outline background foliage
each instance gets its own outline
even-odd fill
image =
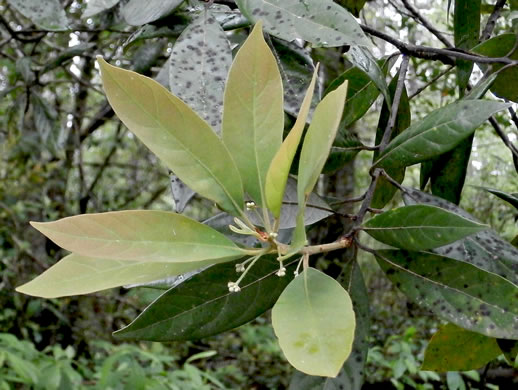
[[[95,58],[98,53],[114,64],[155,78],[168,87],[171,69],[183,66],[170,57],[185,30],[204,7],[203,2],[187,1],[131,1],[4,1],[0,2],[0,271],[2,287],[0,291],[0,371],[5,389],[21,383],[30,388],[100,388],[134,382],[137,375],[145,388],[288,388],[290,371],[263,317],[229,334],[194,342],[161,346],[156,344],[113,345],[100,341],[109,339],[108,333],[128,324],[138,311],[158,295],[154,290],[123,289],[55,300],[40,300],[13,293],[15,287],[51,266],[63,252],[28,226],[28,220],[46,221],[80,213],[142,208],[161,210],[173,209],[168,171],[114,116],[102,90]],[[371,181],[367,173],[373,156],[361,146],[376,144],[376,129],[384,127],[378,113],[383,113],[382,83],[388,83],[387,96],[401,62],[386,57],[396,49],[375,31],[394,37],[408,45],[447,48],[453,45],[491,56],[505,56],[502,42],[477,46],[479,39],[472,39],[474,24],[457,19],[462,13],[453,11],[464,2],[442,2],[376,1],[335,1],[360,17],[374,43],[373,51],[388,79],[363,71],[344,40],[332,48],[317,47],[317,39],[327,42],[334,38],[317,34],[302,37],[315,45],[288,43],[272,36],[268,42],[279,60],[286,88],[285,127],[289,130],[303,95],[299,90],[310,83],[314,62],[321,62],[321,77],[316,89],[322,94],[337,87],[336,77],[350,80],[346,111],[356,117],[343,117],[342,126],[318,186],[319,194],[342,199],[363,193]],[[406,300],[385,278],[370,255],[360,254],[360,263],[370,294],[371,322],[370,345],[365,378],[381,386],[427,388],[479,386],[481,380],[507,387],[515,374],[502,357],[485,372],[436,374],[419,370],[426,342],[441,324],[431,313]],[[509,242],[518,235],[516,210],[508,200],[475,186],[482,186],[517,194],[516,165],[517,118],[511,113],[503,112],[477,130],[474,140],[463,147],[471,150],[470,162],[464,161],[467,176],[460,203],[464,209],[499,232]],[[412,117],[412,123],[463,94],[457,87],[471,65],[458,65],[454,72],[447,54],[438,53],[435,61],[411,55],[406,80],[408,111],[398,116],[402,130],[407,126],[402,116]],[[481,42],[504,33],[515,34],[515,1],[481,1]],[[217,20],[226,31],[234,52],[248,34],[250,22],[237,11],[234,1],[218,1]],[[335,215],[313,226],[309,234],[311,240],[331,242],[350,222]],[[211,203],[196,195],[185,208],[185,213],[201,221],[217,212]],[[420,172],[429,179],[428,189],[440,195],[453,184],[440,181],[449,167]],[[515,77],[510,68],[493,92],[515,100],[504,87],[515,86]],[[404,184],[417,188],[424,182],[416,166],[408,168]],[[319,260],[319,266],[331,275],[336,274],[337,256],[329,255]],[[188,197],[183,187],[175,186],[176,208]],[[485,68],[475,66],[470,82],[477,82]],[[344,215],[355,211],[348,203],[336,211]],[[388,206],[401,204],[397,196]],[[463,157],[451,155],[444,162]],[[494,30],[487,31],[495,17]]]

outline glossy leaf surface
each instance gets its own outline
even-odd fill
[[[52,31],[62,31],[68,29],[68,20],[62,5],[59,0],[7,0],[10,6],[11,6],[39,27],[45,30]]]
[[[258,205],[262,206],[266,205],[265,194],[265,184],[267,172],[271,162],[281,145],[284,119],[282,82],[276,61],[263,36],[261,23],[257,23],[253,30],[237,54],[231,67],[225,91],[224,102],[223,131],[223,141],[230,151],[238,167],[246,191]]]
[[[171,92],[186,103],[211,126],[218,135],[221,131],[221,124],[223,109],[223,98],[226,78],[232,62],[232,55],[229,43],[223,30],[210,11],[205,9],[182,33],[175,43],[170,58],[170,68],[169,83]]]
[[[348,45],[361,45],[370,46],[370,43],[353,16],[343,8],[331,0],[236,0],[237,4],[242,13],[251,21],[264,20],[264,30],[272,35],[287,41],[292,41],[298,38],[309,42],[316,46],[333,47]]]
[[[334,279],[313,268],[308,268],[291,282],[282,293],[272,310],[272,322],[275,333],[279,340],[280,346],[289,362],[300,371],[310,375],[333,377],[337,376],[343,364],[351,352],[354,337],[355,325],[355,317],[350,297],[346,290]]]
[[[272,160],[266,176],[266,199],[268,207],[276,218],[280,217],[282,203],[292,162],[300,142],[306,123],[311,104],[316,81],[318,74],[318,66],[314,72],[313,77],[307,91],[295,123],[293,127]]]
[[[376,259],[389,278],[408,298],[446,320],[466,329],[491,337],[514,339],[518,338],[518,287],[499,276],[482,270],[468,263],[430,253],[393,250],[381,250],[377,252]]]
[[[440,372],[455,371],[464,371],[475,370],[480,368],[500,355],[501,353],[495,338],[491,338],[478,333],[472,332],[459,327],[453,324],[446,324],[439,329],[433,336],[429,343],[425,352],[424,361],[421,369]]]
[[[427,160],[451,150],[463,140],[469,136],[486,120],[493,114],[506,108],[508,104],[490,101],[475,100],[459,101],[448,105],[434,111],[422,120],[414,124],[401,134],[392,140],[376,162],[376,167],[409,166]]]
[[[358,46],[352,46],[347,54],[347,58],[358,68],[367,74],[382,94],[390,107],[391,103],[391,98],[388,91],[388,87],[385,78],[385,74],[384,74],[373,56],[366,47]]]
[[[150,0],[146,1],[136,0],[129,0],[128,4],[125,4],[122,10],[122,15],[127,23],[134,26],[138,26],[152,22],[170,14],[175,9],[184,1],[182,0]]]
[[[364,224],[364,231],[379,241],[395,247],[416,251],[430,249],[446,245],[461,239],[467,236],[489,228],[488,226],[470,220],[449,212],[438,207],[426,205],[413,205],[390,210],[372,218]]]
[[[205,121],[204,121],[180,99],[172,95],[162,86],[155,81],[144,76],[112,66],[99,58],[104,88],[111,106],[125,125],[183,181],[191,188],[201,195],[214,201],[231,214],[238,215],[243,206],[244,200],[243,190],[238,170],[227,149]]]
[[[499,275],[517,285],[518,285],[518,249],[514,247],[508,242],[503,239],[493,230],[489,229],[480,232],[446,246],[434,249],[433,251],[439,254],[446,256],[465,262],[492,273]],[[407,193],[404,198],[406,204],[413,204],[418,203],[434,205],[469,219],[475,222],[478,222],[475,218],[465,211],[457,206],[445,200],[426,193],[411,189],[406,189]]]
[[[32,222],[32,226],[63,248],[78,254],[86,256],[121,260],[173,262],[193,262],[212,259],[222,261],[226,261],[243,256],[242,252],[232,241],[208,226],[176,213],[157,211],[122,211],[97,214],[88,214],[65,218],[57,221],[44,223]]]
[[[199,339],[223,332],[241,325],[255,318],[270,308],[275,302],[292,277],[296,262],[287,267],[286,277],[280,278],[274,274],[280,269],[277,259],[267,256],[260,259],[248,273],[240,285],[241,291],[237,293],[230,293],[227,286],[229,281],[235,281],[238,277],[235,266],[235,262],[217,265],[205,270],[166,292],[149,305],[132,323],[114,334],[117,338],[162,341],[185,340]]]
[[[92,258],[74,254],[70,254],[31,281],[17,288],[17,291],[26,294],[46,298],[52,298],[90,293],[125,285],[147,283],[170,276],[177,275],[212,264],[212,261],[188,263],[152,262],[145,260],[133,261],[102,258]]]

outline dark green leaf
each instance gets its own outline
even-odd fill
[[[360,151],[363,144],[355,134],[347,130],[340,132],[340,128],[332,146],[327,160],[322,171],[325,174],[331,174],[337,171],[350,162],[351,162]]]
[[[376,86],[390,106],[391,104],[391,100],[385,78],[385,73],[381,69],[373,56],[367,48],[362,46],[352,46],[347,53],[347,57],[352,64],[366,73]]]
[[[434,111],[422,120],[414,124],[390,142],[388,146],[374,165],[380,167],[409,166],[427,160],[451,150],[463,140],[469,136],[486,120],[495,113],[508,107],[508,104],[492,101],[470,100],[468,101],[459,101],[448,105]]]
[[[440,317],[461,327],[491,337],[514,339],[518,338],[518,287],[497,275],[490,273],[464,262],[430,253],[393,250],[380,250],[376,255],[378,262],[389,278],[409,299],[433,312]]]
[[[406,88],[404,87],[402,93],[395,124],[391,136],[391,140],[401,133],[410,126],[411,120],[411,112]],[[376,188],[371,203],[371,207],[376,208],[383,208],[392,198],[398,189],[384,177],[380,176],[376,184]],[[375,146],[380,144],[387,126],[390,115],[390,110],[385,100],[384,102],[381,111],[376,133]],[[405,174],[405,167],[397,167],[385,167],[386,173],[393,179],[400,183],[404,180]],[[397,87],[399,72],[393,79],[389,86],[389,93],[392,100]],[[379,155],[379,150],[375,150],[373,154],[373,163]]]
[[[35,80],[35,74],[33,70],[32,69],[32,61],[31,57],[22,57],[16,61],[16,69],[17,73],[21,76],[26,85],[31,85]]]
[[[516,340],[498,339],[496,341],[501,351],[504,355],[507,361],[513,366],[515,365],[518,355],[518,341]]]
[[[309,42],[316,46],[333,47],[348,45],[361,45],[370,46],[371,44],[353,16],[343,8],[331,0],[236,0],[237,4],[242,13],[251,21],[263,20],[265,31],[272,35],[287,41],[292,41],[299,38]]]
[[[25,17],[30,20],[40,28],[51,31],[61,31],[69,29],[68,20],[62,5],[61,5],[59,0],[7,0],[8,3]]]
[[[517,209],[518,209],[518,194],[509,194],[499,190],[486,187],[478,186],[476,186],[476,187],[484,190],[491,193],[496,196],[512,205],[513,206]]]
[[[344,364],[336,378],[325,378],[305,375],[298,370],[293,376],[288,390],[360,390],[363,383],[364,367],[367,356],[368,347],[369,317],[369,309],[368,294],[359,265],[355,260],[351,260],[344,267],[343,271],[337,279],[343,287],[347,289],[351,297],[356,317],[355,337],[351,354]]]
[[[468,50],[478,44],[480,31],[481,0],[455,0],[454,23],[454,42],[456,48]],[[462,94],[468,84],[473,67],[473,62],[460,60],[456,62],[457,68],[457,81]]]
[[[430,176],[432,194],[445,199],[455,204],[459,204],[471,154],[472,146],[474,136],[473,134],[459,143],[453,150],[442,155],[432,161],[433,165]]]
[[[217,134],[221,134],[221,126],[223,107],[223,98],[226,78],[232,62],[232,54],[229,43],[223,30],[209,11],[205,10],[185,29],[175,43],[170,58],[170,89],[172,93],[180,98],[185,102],[207,122]]]
[[[518,284],[518,250],[501,238],[498,235],[494,230],[485,230],[472,236],[465,238],[450,245],[435,249],[434,252],[462,261],[469,263],[486,271],[499,275],[515,284]],[[406,204],[422,203],[427,204],[434,205],[472,220],[478,222],[474,217],[455,205],[445,200],[426,193],[411,189],[406,189],[407,193],[404,198]]]
[[[324,94],[325,95],[334,90],[346,80],[348,81],[348,89],[346,102],[340,125],[340,133],[345,133],[344,129],[348,127],[363,116],[368,110],[377,98],[380,92],[374,83],[364,71],[356,67],[351,67],[331,82]],[[394,63],[393,59],[383,59],[378,61],[378,65],[383,71],[385,76]]]
[[[491,57],[500,57],[509,56],[511,59],[518,60],[518,51],[515,46],[516,38],[516,34],[502,34],[486,41],[473,48],[473,51],[480,54]],[[518,82],[518,67],[511,67],[500,72],[490,90],[496,95],[503,98],[517,102],[518,100],[518,89],[515,87]],[[498,71],[504,66],[500,64],[495,64],[491,67],[493,72]]]
[[[266,256],[259,260],[246,276],[240,286],[242,290],[238,293],[230,293],[227,286],[228,282],[236,280],[239,274],[236,273],[236,262],[217,265],[190,278],[176,287],[169,290],[162,295],[150,305],[131,324],[113,334],[118,338],[160,341],[191,340],[211,336],[239,326],[255,318],[273,306],[282,291],[292,279],[296,261],[291,266],[287,266],[287,275],[281,278],[275,275],[279,268],[279,263],[274,257]]]
[[[138,26],[152,22],[172,13],[184,0],[150,0],[146,1],[138,0],[130,0],[122,9],[122,14],[127,23],[134,26]]]
[[[449,212],[438,207],[426,205],[413,205],[391,210],[374,217],[365,223],[363,230],[379,241],[395,247],[411,250],[425,250],[443,246],[480,231],[488,228],[488,226],[477,223],[453,213]]]
[[[421,369],[441,372],[454,371],[466,371],[479,369],[497,357],[501,354],[500,348],[498,347],[496,339],[485,336],[481,334],[469,331],[452,324],[447,324],[439,329],[433,336],[429,343],[425,352],[424,361]]]

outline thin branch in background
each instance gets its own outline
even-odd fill
[[[507,57],[488,57],[479,55],[475,53],[454,48],[448,49],[441,49],[432,47],[409,44],[403,42],[396,38],[365,25],[361,25],[362,30],[368,34],[379,38],[393,45],[403,54],[418,58],[430,60],[439,61],[448,65],[455,65],[455,59],[460,59],[480,63],[488,64],[499,63],[512,66],[518,66],[518,60],[514,60]]]
[[[480,38],[481,42],[488,40],[491,36],[496,24],[497,19],[499,18],[502,10],[507,0],[498,0],[496,3],[492,12],[488,19]]]
[[[410,100],[425,90],[441,78],[447,74],[452,70],[454,69],[454,66],[451,66],[446,69],[433,78],[428,82],[424,85],[415,91],[414,93],[410,95],[408,99]]]
[[[362,195],[357,197],[345,199],[329,203],[330,206],[335,206],[344,204],[349,203],[361,202],[362,201],[365,199],[365,194]]]
[[[382,153],[388,144],[391,138],[392,132],[395,125],[402,94],[404,88],[406,75],[408,68],[409,60],[408,56],[404,55],[402,61],[399,71],[399,74],[395,92],[392,104],[390,116],[388,121],[387,126],[384,131],[383,137],[379,146],[380,153]]]
[[[430,23],[427,19],[423,17],[415,7],[406,0],[401,0],[405,7],[416,19],[420,21],[422,25],[442,42],[448,48],[452,47],[452,45],[447,38]]]
[[[354,226],[352,230],[353,232],[358,229],[370,207],[374,194],[379,176],[381,171],[379,168],[375,168],[371,174],[371,182],[366,192],[365,191],[365,196],[363,201],[357,214]]]
[[[518,149],[509,139],[505,133],[501,128],[500,126],[494,118],[495,117],[491,117],[490,116],[489,121],[495,130],[497,134],[508,148],[510,149],[512,154],[513,154],[513,158],[518,159]]]
[[[511,105],[508,109],[509,112],[511,116],[511,118],[517,129],[518,129],[518,117],[515,111]]]

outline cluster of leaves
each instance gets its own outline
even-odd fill
[[[463,185],[474,131],[498,112],[511,107],[507,103],[481,99],[488,89],[500,97],[515,101],[513,82],[515,71],[515,35],[501,35],[478,44],[480,9],[460,0],[455,2],[455,46],[472,51],[466,54],[451,50],[436,51],[440,61],[457,57],[459,100],[440,108],[411,124],[405,82],[408,56],[424,55],[408,46],[396,46],[405,54],[398,73],[388,85],[385,77],[392,64],[391,58],[376,61],[370,52],[368,40],[348,10],[330,1],[236,1],[239,11],[214,6],[192,11],[172,1],[144,9],[135,0],[127,3],[109,2],[103,10],[119,7],[127,23],[141,24],[155,21],[178,9],[185,15],[197,15],[176,41],[169,64],[171,94],[155,81],[99,60],[105,91],[114,110],[127,127],[193,191],[217,204],[224,212],[205,225],[179,214],[154,211],[129,211],[71,217],[49,223],[33,223],[36,228],[71,254],[18,291],[47,298],[85,293],[122,285],[163,284],[168,289],[128,326],[115,334],[121,337],[164,341],[200,338],[241,325],[273,306],[273,326],[285,355],[296,368],[307,374],[336,378],[317,380],[324,386],[333,383],[361,386],[369,305],[361,275],[355,261],[345,262],[338,281],[309,265],[308,256],[352,246],[372,252],[390,280],[412,300],[458,327],[442,329],[430,344],[425,366],[440,371],[449,367],[441,347],[442,333],[461,328],[469,341],[486,346],[476,361],[457,347],[463,369],[477,368],[504,350],[512,361],[518,337],[517,272],[518,251],[457,206]],[[323,169],[348,157],[329,154],[336,146],[346,150],[374,149],[370,175],[372,179],[350,228],[336,242],[307,246],[305,225],[336,212],[311,194]],[[311,111],[312,95],[318,80],[318,67],[304,96],[279,70],[274,54],[265,42],[260,28],[261,20],[267,33],[281,40],[303,39],[315,46],[333,47],[350,45],[347,57],[354,66],[329,84],[321,102]],[[348,128],[365,113],[380,93],[384,97],[374,147],[347,144]],[[230,66],[232,54],[223,28],[258,22]],[[421,191],[430,181],[432,194],[400,186],[407,167],[421,163]],[[381,213],[364,223],[367,212],[380,212],[400,189],[408,205]],[[397,249],[374,250],[364,246],[357,237],[360,230]],[[468,82],[473,61],[489,66],[487,75],[472,89]],[[282,140],[285,112],[297,117],[287,136]],[[288,177],[293,161],[298,158],[297,184],[290,184]],[[36,23],[44,23],[31,13],[36,8],[17,9]],[[175,188],[180,205],[191,193]],[[244,273],[233,283],[236,270]],[[303,135],[309,116],[312,123]],[[515,146],[503,137],[510,150]],[[306,381],[299,374],[293,381]],[[311,210],[318,216],[309,220]]]

